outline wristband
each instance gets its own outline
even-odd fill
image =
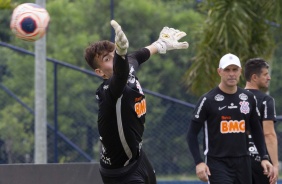
[[[260,159],[262,160],[266,160],[270,161],[269,155],[265,155]]]

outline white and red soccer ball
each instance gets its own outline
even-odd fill
[[[25,3],[17,6],[13,11],[13,12],[10,23],[10,27],[15,36],[23,40],[29,41],[32,42],[37,40],[43,37],[46,33],[50,18],[49,14],[46,9],[36,4],[32,3]]]

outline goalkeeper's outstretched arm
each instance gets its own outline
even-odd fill
[[[125,56],[127,54],[127,50],[129,46],[129,44],[128,40],[121,27],[115,20],[111,20],[111,25],[115,31],[115,39],[116,49],[116,53],[121,56]]]
[[[164,27],[160,33],[159,36],[158,40],[145,48],[149,49],[151,55],[158,53],[163,54],[170,50],[183,49],[187,49],[189,46],[188,42],[184,41],[185,42],[179,42],[179,40],[185,36],[186,36],[186,33],[177,29],[166,27]],[[117,54],[121,56],[125,56],[127,54],[127,50],[129,46],[129,43],[126,36],[122,30],[120,25],[114,20],[113,21],[112,19],[111,24],[114,29],[116,34],[115,37],[116,50]]]

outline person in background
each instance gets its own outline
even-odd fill
[[[217,71],[221,79],[219,85],[205,94],[201,96],[194,110],[188,130],[187,137],[188,145],[196,166],[196,173],[199,179],[206,182],[209,181],[210,184],[252,184],[251,162],[248,150],[247,132],[251,129],[255,145],[259,151],[261,158],[261,165],[265,175],[272,178],[272,166],[268,159],[270,159],[266,152],[264,138],[262,129],[260,125],[259,117],[260,115],[256,105],[256,101],[254,95],[250,92],[237,86],[239,81],[242,69],[240,60],[235,54],[228,53],[220,59]],[[204,131],[204,148],[205,162],[202,157],[199,150],[198,135],[202,127]]]
[[[111,24],[115,31],[115,43],[105,40],[99,41],[95,43],[91,43],[85,50],[84,56],[87,63],[94,71],[97,74],[103,78],[103,82],[96,91],[96,98],[98,102],[99,109],[98,120],[98,128],[102,145],[100,161],[100,172],[102,179],[105,184],[156,184],[156,177],[155,172],[150,162],[142,148],[142,138],[144,130],[145,118],[147,112],[145,96],[136,74],[138,67],[149,59],[151,55],[158,53],[163,54],[170,50],[181,49],[188,49],[188,42],[177,42],[187,34],[174,28],[164,27],[160,33],[159,39],[152,44],[128,54],[127,51],[129,44],[126,36],[117,22],[112,19]]]
[[[273,165],[273,169],[274,173],[273,181],[270,181],[268,177],[264,174],[261,166],[261,158],[253,142],[251,133],[249,136],[249,148],[251,159],[252,166],[252,170],[253,184],[257,184],[264,183],[262,184],[274,183],[278,180],[279,172],[278,149],[278,142],[276,133],[274,128],[274,124],[276,121],[276,117],[275,102],[274,98],[264,92],[268,89],[271,78],[269,72],[269,64],[264,60],[260,58],[252,58],[247,61],[245,65],[244,75],[246,82],[245,89],[252,92],[255,96],[257,100],[257,105],[261,115],[260,120],[260,125],[262,126],[266,145],[267,151],[270,157],[270,160]]]

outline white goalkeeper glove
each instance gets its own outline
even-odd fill
[[[114,28],[115,32],[115,39],[116,49],[116,53],[121,56],[125,56],[127,52],[128,46],[129,48],[129,43],[126,36],[122,30],[120,25],[114,20],[111,20],[111,26]]]
[[[157,47],[159,53],[161,54],[165,54],[167,50],[183,49],[187,49],[189,46],[188,42],[178,42],[178,40],[179,40],[185,36],[186,36],[186,34],[185,32],[174,29],[175,28],[164,27],[160,33],[159,38],[158,40],[153,43],[153,45]]]

